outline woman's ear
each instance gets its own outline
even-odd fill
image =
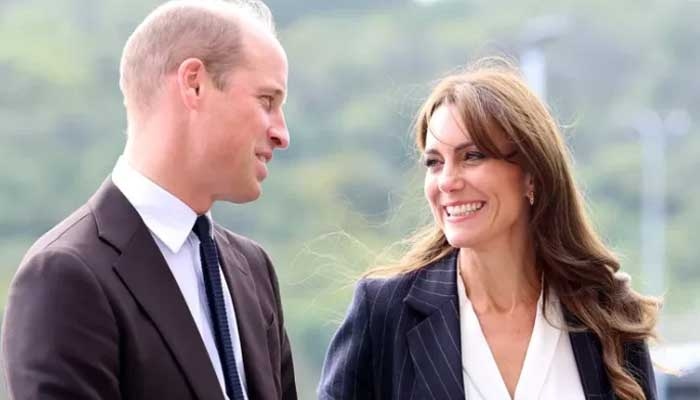
[[[534,179],[532,173],[526,171],[525,176],[525,185],[526,193],[533,192],[535,191]]]
[[[524,184],[525,190],[524,197],[526,197],[530,205],[530,206],[534,205],[536,195],[535,188],[534,179],[532,173],[526,171],[525,176],[525,186]]]

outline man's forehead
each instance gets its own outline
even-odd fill
[[[255,40],[246,40],[244,38],[240,56],[241,62],[233,68],[233,74],[237,71],[259,74],[264,77],[278,81],[286,87],[288,68],[286,55],[280,45],[275,46],[274,42]]]
[[[285,52],[278,40],[273,36],[263,33],[251,33],[242,35],[241,55],[245,63],[248,63],[250,68],[259,68],[268,65],[273,68],[283,69],[286,73],[288,66],[287,57]]]

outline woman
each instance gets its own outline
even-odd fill
[[[409,252],[395,265],[376,269],[358,283],[350,311],[329,346],[319,389],[320,399],[515,399],[655,399],[654,375],[646,343],[652,337],[660,302],[634,292],[614,255],[605,247],[587,219],[582,197],[575,185],[566,146],[549,111],[525,85],[515,69],[505,63],[482,62],[470,70],[447,77],[437,85],[417,116],[416,142],[426,166],[424,192],[435,223],[414,237]]]

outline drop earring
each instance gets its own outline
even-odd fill
[[[533,206],[534,205],[535,197],[534,191],[529,191],[526,196],[528,199],[531,206]]]

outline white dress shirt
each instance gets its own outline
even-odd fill
[[[584,394],[568,333],[558,328],[564,326],[561,305],[552,290],[548,296],[547,317],[552,323],[548,322],[542,314],[542,292],[539,298],[534,326],[519,379],[512,399],[510,395],[486,340],[471,302],[468,297],[458,269],[457,275],[460,321],[461,346],[465,399],[477,400],[585,400]]]
[[[192,231],[197,215],[192,209],[176,197],[131,167],[122,155],[117,162],[112,174],[112,181],[136,210],[149,230],[166,261],[169,268],[178,285],[201,336],[224,394],[227,399],[221,361],[219,357],[215,342],[202,272],[198,238]],[[247,400],[246,381],[235,311],[226,279],[220,271],[230,333],[235,355],[235,360],[244,394]],[[210,213],[206,215],[211,219]]]

